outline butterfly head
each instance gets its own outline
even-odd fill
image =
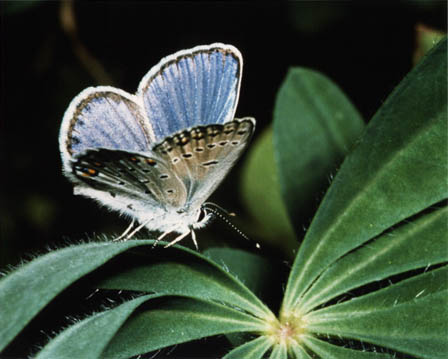
[[[201,207],[195,211],[189,211],[185,209],[179,209],[177,212],[178,215],[181,216],[183,223],[188,223],[188,229],[193,230],[200,229],[204,227],[209,223],[212,218],[212,213],[208,212],[205,207]]]

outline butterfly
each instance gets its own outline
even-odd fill
[[[162,233],[158,240],[171,233],[179,234],[169,245],[175,244],[190,234],[197,249],[195,230],[204,227],[212,218],[213,213],[203,204],[221,182],[247,147],[255,129],[255,119],[248,117],[238,119],[234,117],[239,95],[242,72],[242,55],[234,46],[215,43],[177,52],[164,58],[143,77],[135,95],[110,86],[88,87],[73,99],[64,115],[60,131],[59,142],[64,175],[74,184],[74,194],[92,198],[100,204],[131,218],[133,222],[120,238],[129,238],[143,227]],[[135,221],[140,224],[129,235]]]

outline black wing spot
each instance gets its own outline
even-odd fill
[[[221,141],[220,143],[219,141],[219,145],[223,147],[223,146],[227,145],[228,141]]]
[[[214,148],[216,145],[217,144],[210,143],[212,144],[207,144],[207,147],[210,149]]]
[[[167,179],[170,177],[166,174],[163,174],[158,177],[161,179]]]
[[[165,191],[169,194],[173,194],[174,192],[174,190],[173,189],[169,189]]]
[[[70,141],[72,142],[70,143],[76,145],[80,143],[80,141],[78,137],[71,137]]]
[[[195,150],[195,152],[203,152],[204,150],[204,148],[202,147],[197,147],[193,150]]]
[[[215,165],[219,163],[217,160],[213,160],[206,162],[202,163],[202,165],[207,167],[210,166]]]
[[[192,154],[190,153],[185,153],[181,155],[183,156],[182,157],[186,159],[189,158],[193,157],[192,156]]]
[[[231,144],[233,145],[237,145],[241,142],[237,141],[232,141]]]
[[[116,196],[117,195],[113,192],[109,192],[112,197],[115,198]]]
[[[125,185],[125,182],[121,181],[119,181],[118,184],[121,185]]]
[[[241,130],[237,132],[238,135],[242,135],[246,134],[247,131],[245,130]]]
[[[178,157],[174,157],[172,160],[173,165],[174,164],[178,163],[180,159]]]

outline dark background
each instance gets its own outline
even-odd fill
[[[1,1],[0,187],[0,271],[6,272],[10,266],[41,252],[100,234],[121,233],[127,225],[126,221],[98,206],[91,200],[73,196],[71,184],[62,176],[58,142],[59,127],[65,110],[73,97],[87,86],[112,85],[130,92],[135,91],[142,76],[163,57],[181,49],[216,42],[233,44],[242,52],[245,64],[237,116],[254,116],[257,120],[257,136],[271,121],[276,93],[290,66],[304,66],[320,71],[335,81],[352,100],[367,122],[392,90],[413,66],[413,56],[416,46],[416,25],[422,24],[444,32],[446,28],[446,1],[420,1],[268,2],[154,2],[112,1],[103,2],[11,1]],[[38,320],[15,343],[11,352],[36,349],[35,343],[42,344],[55,327],[53,322],[44,327],[46,320]],[[238,170],[233,172],[211,198],[229,210],[239,209]],[[39,315],[44,318],[55,317],[60,326],[67,325],[65,317],[74,311],[66,306],[69,298],[86,298],[79,286],[62,295],[52,307]],[[227,238],[232,232],[217,222],[197,234],[201,248],[205,248],[204,240],[224,230]],[[197,352],[197,346],[207,351],[203,340],[181,346],[181,353]],[[98,310],[97,306],[84,299],[79,301],[79,312]],[[216,353],[218,348],[228,345],[224,337],[213,340],[209,353]],[[26,337],[30,332],[44,333],[33,340]],[[284,274],[278,278],[278,287],[287,274],[287,266],[283,266]],[[312,217],[315,208],[310,208],[305,223]],[[230,245],[245,241],[237,237]],[[281,259],[280,252],[273,252],[277,259]]]
[[[60,246],[69,241],[87,238],[100,233],[121,233],[128,223],[116,215],[98,207],[93,201],[73,196],[71,184],[62,176],[58,144],[58,133],[63,114],[71,99],[84,88],[93,85],[113,85],[134,93],[142,76],[163,57],[178,50],[215,42],[230,43],[239,48],[243,55],[245,64],[237,116],[253,115],[257,120],[257,133],[270,122],[276,93],[290,66],[306,66],[324,73],[336,82],[348,95],[367,121],[411,67],[416,40],[415,33],[416,25],[420,23],[444,31],[446,27],[446,1],[330,2],[131,2],[120,1],[96,2],[75,2],[72,9],[69,2],[2,2],[1,8],[0,213],[0,269],[6,269],[7,264],[16,264],[28,254],[43,251],[47,245]],[[231,209],[238,207],[237,174],[236,170],[213,196],[214,201]],[[203,233],[214,230],[214,224]]]

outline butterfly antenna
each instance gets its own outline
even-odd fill
[[[250,238],[232,223],[228,218],[228,217],[233,216],[235,216],[235,214],[229,212],[215,203],[207,202],[202,205],[202,206],[205,210],[210,212],[215,216],[219,218],[235,231],[241,236],[247,240],[250,240]],[[257,242],[257,249],[259,245]]]

